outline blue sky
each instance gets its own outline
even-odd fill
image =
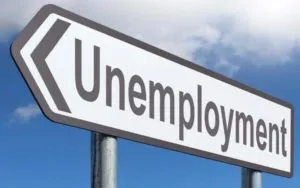
[[[21,75],[18,71],[10,56],[9,47],[14,37],[27,21],[19,22],[7,16],[1,16],[0,23],[5,33],[0,33],[0,53],[1,65],[0,74],[2,82],[0,117],[0,187],[10,188],[25,187],[35,188],[70,187],[75,188],[89,187],[90,177],[90,132],[83,130],[53,123],[47,119],[33,106],[35,102]],[[283,33],[279,30],[274,30],[274,39],[279,39],[278,43],[273,43],[264,35],[263,28],[257,27],[253,36],[254,29],[248,32],[242,30],[242,34],[238,36],[230,29],[223,28],[224,24],[218,25],[214,28],[229,34],[218,42],[214,42],[215,32],[208,29],[208,33],[189,38],[193,43],[186,43],[181,40],[166,40],[161,43],[156,42],[171,36],[181,38],[184,34],[189,35],[182,30],[182,36],[177,33],[168,32],[164,35],[151,36],[146,26],[137,27],[128,21],[128,30],[114,19],[116,15],[111,15],[111,19],[104,18],[103,22],[114,27],[138,37],[141,36],[132,31],[140,31],[143,39],[175,53],[183,56],[205,66],[272,95],[288,101],[295,106],[295,167],[294,177],[290,179],[263,173],[263,187],[281,187],[298,188],[300,184],[300,177],[299,173],[300,165],[299,159],[300,155],[299,140],[297,136],[300,132],[298,122],[300,102],[298,98],[300,94],[300,65],[298,61],[300,57],[300,52],[298,46],[291,46],[283,36],[294,39],[293,44],[298,42],[298,35],[291,33]],[[129,141],[118,139],[118,187],[122,188],[133,187],[145,188],[156,187],[171,187],[175,188],[188,187],[240,187],[240,167],[222,163]],[[236,40],[240,38],[246,44],[254,41],[250,50],[241,43],[224,41],[229,40]],[[93,17],[92,13],[83,12],[84,7],[78,8],[78,2],[74,9],[89,17]],[[262,49],[260,43],[256,43],[256,36],[265,41]],[[35,10],[25,10],[28,19]],[[171,22],[174,17],[166,15],[164,19]],[[171,48],[175,44],[185,46],[178,48]],[[160,23],[154,18],[148,23]],[[92,6],[96,2],[91,1],[86,7]],[[137,16],[133,13],[127,18],[134,18]],[[33,1],[31,5],[40,6],[37,2]],[[173,27],[164,27],[168,30],[172,31]],[[287,29],[291,29],[288,25],[282,24]],[[184,27],[179,24],[175,29]],[[257,11],[254,15],[259,15],[260,11]],[[144,22],[148,22],[146,16]],[[263,23],[269,23],[267,19]],[[201,41],[205,43],[205,49]],[[263,53],[262,50],[270,52]],[[119,14],[126,14],[126,11]],[[280,57],[285,57],[283,61]],[[242,49],[241,53],[238,49]],[[29,113],[26,109],[30,109]]]

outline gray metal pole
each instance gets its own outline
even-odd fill
[[[251,169],[246,168],[242,168],[242,188],[262,188],[262,173],[259,171],[258,171]]]
[[[117,139],[114,137],[106,135],[99,133],[92,132],[91,139],[91,188],[116,188],[117,186]]]

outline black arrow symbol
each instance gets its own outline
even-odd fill
[[[71,113],[71,112],[53,76],[51,73],[49,68],[45,60],[50,53],[61,38],[64,34],[70,25],[70,23],[58,19],[52,26],[50,29],[37,46],[32,53],[31,56],[44,82],[58,109],[65,112]]]

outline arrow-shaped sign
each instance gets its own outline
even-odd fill
[[[47,117],[56,122],[149,144],[228,163],[268,172],[284,176],[291,177],[293,173],[293,108],[291,104],[211,71],[145,43],[53,5],[47,5],[40,10],[23,31],[12,46],[12,56],[25,79],[42,110]]]

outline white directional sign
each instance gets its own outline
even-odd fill
[[[40,10],[12,45],[12,54],[15,61],[45,115],[53,121],[77,127],[178,151],[207,158],[289,177],[293,175],[293,107],[288,103],[230,79],[118,32],[53,5],[47,5]]]

